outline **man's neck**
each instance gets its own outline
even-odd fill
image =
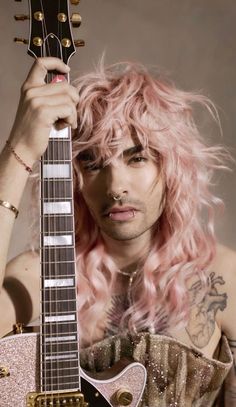
[[[150,238],[147,239],[147,236],[143,235],[133,239],[122,241],[113,239],[106,235],[107,236],[103,236],[103,237],[107,251],[114,261],[119,269],[131,273],[135,270],[142,259],[146,257],[150,247]]]

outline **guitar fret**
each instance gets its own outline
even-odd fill
[[[78,391],[78,388],[80,388],[80,383],[79,376],[77,381],[74,380],[72,383],[63,383],[65,382],[52,384],[48,383],[45,383],[43,387],[43,391],[52,392],[61,390],[64,391],[68,390],[73,391]]]
[[[42,273],[41,277],[46,278],[52,278],[56,277],[61,278],[65,278],[74,277],[75,275],[75,266],[74,262],[61,262],[55,263],[57,262],[52,263],[44,262],[42,259],[41,264],[42,269]]]
[[[62,248],[62,249],[66,249],[69,247],[67,246],[61,246],[57,245],[59,246],[51,246],[53,247],[49,246],[40,246],[40,250],[47,249],[51,250],[51,252],[52,252],[57,249]],[[74,249],[75,248],[74,245],[69,246]]]
[[[74,342],[66,342],[48,343],[44,343],[43,347],[42,348],[43,351],[42,354],[43,359],[46,360],[46,356],[51,356],[63,354],[68,354],[73,352],[78,352],[78,344],[75,340]]]
[[[65,248],[67,249],[60,247],[56,248],[49,248],[45,247],[42,251],[42,255],[41,257],[44,261],[45,262],[54,262],[61,261],[66,262],[64,261],[74,260],[74,248],[70,247]]]
[[[77,373],[78,375],[78,370],[76,369],[74,369],[74,373],[71,372],[71,374],[65,374],[64,370],[62,373],[64,379],[71,378],[73,377],[74,380]],[[55,372],[55,377],[54,375],[50,375],[50,380],[51,378],[54,382],[54,379],[57,379],[63,377],[59,375],[59,372],[58,374],[56,370]]]
[[[53,305],[65,304],[63,303],[68,304],[73,303],[76,301],[73,299],[69,299],[69,298],[65,300],[56,301],[58,300],[52,301],[54,302],[50,301],[45,301],[41,304],[45,304],[47,307],[47,305],[49,306],[55,304]]]
[[[53,378],[49,381],[45,380],[43,380],[43,382],[46,388],[45,390],[52,390],[56,391],[62,389],[63,391],[65,387],[65,391],[67,386],[72,386],[70,385],[76,386],[77,384],[78,388],[77,386],[77,391],[79,387],[78,385],[78,381],[76,381],[76,375],[74,376],[69,376],[66,378],[60,378],[60,380],[55,378]],[[66,406],[69,406],[69,404],[66,404]],[[79,405],[83,405],[81,404],[76,404]],[[53,386],[53,390],[52,388]]]
[[[74,231],[74,223],[73,216],[69,215],[63,216],[48,215],[50,216],[45,217],[42,222],[41,225],[41,230],[45,232],[45,233],[49,233],[50,231],[50,234],[55,233],[68,233],[66,232],[73,233]]]
[[[74,261],[72,260],[68,261],[55,261],[53,262],[41,261],[42,264],[49,265],[53,265],[64,264],[68,265],[69,264],[74,264]]]
[[[47,333],[41,334],[41,336],[46,338],[49,337],[56,337],[57,333],[56,332],[55,336],[51,336],[54,335],[50,332],[51,333]],[[73,335],[75,334],[76,335],[79,333],[76,331],[72,332],[74,331],[70,331],[70,334]]]
[[[75,322],[66,322],[68,323],[62,322],[64,323],[53,323],[49,325],[50,324],[42,324],[42,336],[46,335],[50,335],[50,336],[54,334],[57,335],[71,334],[77,332],[77,323]]]
[[[71,180],[66,179],[62,181],[63,180],[52,180],[49,179],[41,181],[41,193],[44,198],[54,198],[62,199],[60,198],[66,199],[66,197],[72,198],[72,184]]]
[[[69,229],[63,230],[60,229],[59,231],[55,231],[55,232],[51,230],[47,230],[46,232],[44,231],[45,232],[40,232],[41,235],[46,236],[60,236],[59,233],[62,234],[66,234],[66,233],[70,234],[73,233],[73,230],[67,230]],[[51,233],[52,231],[53,233],[53,234]]]
[[[67,298],[74,299],[76,298],[76,287],[72,288],[67,288],[59,287],[55,289],[51,288],[50,289],[46,288],[42,290],[42,294],[43,300],[50,301],[56,301],[66,300]]]
[[[77,311],[75,306],[74,308],[73,306],[73,309],[66,309],[68,310],[64,309],[64,310],[60,312],[54,311],[56,312],[51,311],[51,310],[43,312],[43,316],[47,317],[53,316],[51,317],[55,316],[56,317],[65,315],[69,315],[69,316],[73,313],[77,314],[76,313]],[[53,321],[56,322],[58,321]],[[74,318],[73,319],[74,321]]]
[[[70,300],[66,301],[67,300],[62,301],[46,302],[42,303],[42,313],[46,315],[46,314],[50,315],[68,313],[68,312],[73,313],[71,312],[76,312],[76,303],[75,298],[74,300]]]

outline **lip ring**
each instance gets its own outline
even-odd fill
[[[113,212],[111,211],[105,215],[108,216],[110,218],[112,218],[112,214],[121,213],[128,212],[132,212],[132,218],[136,217],[135,216],[135,214],[137,211],[137,210],[133,208],[131,209],[120,211],[115,211]]]

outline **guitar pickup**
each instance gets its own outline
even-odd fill
[[[61,406],[66,407],[88,407],[88,403],[84,402],[84,396],[79,390],[78,392],[50,393],[52,394],[42,393],[38,393],[34,392],[28,393],[27,398],[27,407],[57,407]]]

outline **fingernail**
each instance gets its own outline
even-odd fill
[[[64,75],[57,75],[52,79],[51,83],[57,83],[65,81],[66,79]]]

